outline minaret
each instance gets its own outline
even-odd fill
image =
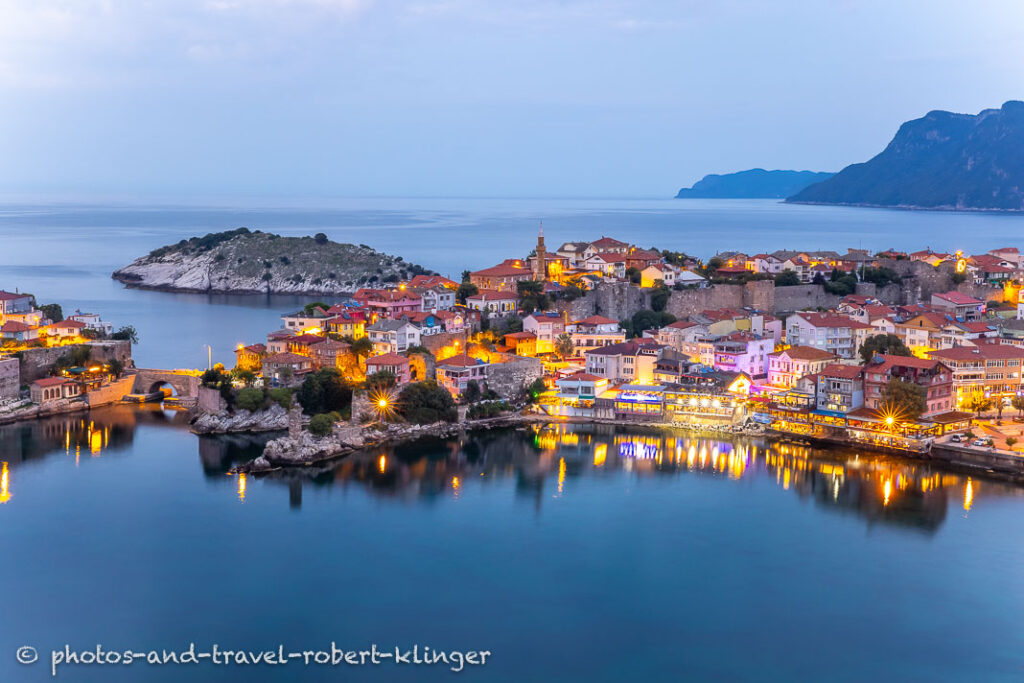
[[[536,249],[536,258],[534,272],[534,279],[542,282],[547,280],[546,254],[546,250],[543,231],[543,223],[541,222],[539,227],[538,238]]]

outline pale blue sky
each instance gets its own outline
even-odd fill
[[[284,197],[401,196],[667,196],[705,174],[756,167],[835,170],[881,151],[901,122],[937,108],[973,112],[1024,97],[1024,4],[1013,0],[720,0],[657,2],[646,0],[411,0],[0,0],[0,195],[36,194],[71,197],[273,196]]]

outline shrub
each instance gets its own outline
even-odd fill
[[[473,405],[468,409],[467,413],[468,419],[477,419],[494,417],[511,409],[507,402],[501,401],[497,402],[478,403]]]
[[[328,237],[323,233],[321,232],[314,235],[314,240],[317,244],[322,245],[328,243]]]
[[[331,433],[334,422],[332,415],[321,413],[312,417],[309,424],[308,429],[311,433],[317,436],[325,436]]]
[[[409,422],[420,424],[426,424],[441,421],[454,422],[458,416],[457,408],[449,392],[432,380],[405,385],[398,399],[398,413]]]
[[[268,395],[271,401],[279,405],[286,410],[291,407],[293,393],[292,389],[284,387],[278,387],[270,390]]]
[[[261,390],[253,388],[244,388],[237,391],[235,403],[239,409],[254,412],[262,408],[265,396]]]

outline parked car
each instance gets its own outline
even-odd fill
[[[980,447],[984,447],[988,445],[988,441],[981,439],[977,439],[971,444],[974,446]]]
[[[953,443],[959,443],[963,442],[964,439],[958,434],[954,434],[951,438],[950,441]]]

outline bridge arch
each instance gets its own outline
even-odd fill
[[[151,394],[159,391],[161,387],[170,386],[172,390],[172,395],[182,398],[198,398],[199,378],[194,374],[184,371],[152,369],[138,369],[133,385],[133,393],[146,394]]]

